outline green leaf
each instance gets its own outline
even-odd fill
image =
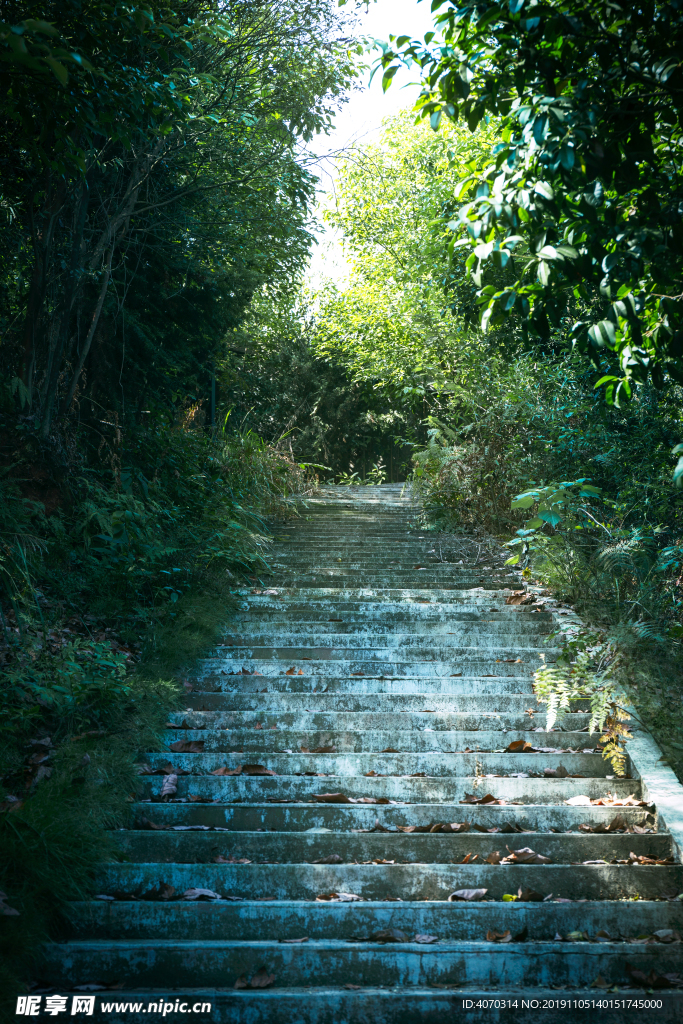
[[[541,181],[536,183],[533,191],[538,194],[549,200],[554,199],[554,191],[549,183]]]
[[[555,527],[563,521],[562,517],[555,512],[549,511],[539,512],[539,518],[550,525]]]
[[[68,82],[68,73],[64,65],[51,56],[49,56],[44,58],[47,64],[49,65],[58,81],[62,86],[66,86]]]
[[[610,321],[604,320],[589,328],[588,335],[589,337],[597,347],[613,347],[616,339],[616,333],[614,324]]]
[[[511,509],[525,509],[531,507],[536,500],[532,494],[522,494],[511,501]]]

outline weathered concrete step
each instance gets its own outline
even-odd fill
[[[600,930],[617,940],[649,935],[661,929],[683,930],[683,905],[678,901],[611,901],[558,903],[512,902],[446,903],[329,902],[312,904],[308,901],[257,902],[215,902],[94,901],[69,904],[70,938],[87,933],[91,938],[144,939],[224,940],[235,937],[258,940],[299,938],[306,935],[311,939],[346,939],[393,927],[411,936],[417,933],[434,935],[445,940],[480,940],[490,930],[518,934],[526,928],[529,939],[546,940],[578,930],[593,939]]]
[[[256,635],[283,638],[304,638],[308,644],[314,637],[324,637],[326,641],[331,637],[399,637],[410,636],[414,638],[434,637],[478,637],[483,641],[529,635],[534,636],[545,636],[551,631],[552,617],[548,615],[516,621],[501,617],[495,622],[473,614],[471,620],[457,623],[440,617],[422,621],[410,620],[396,620],[394,615],[385,614],[381,621],[372,619],[341,622],[338,617],[328,621],[313,620],[303,625],[298,615],[295,623],[290,616],[281,616],[279,620],[259,614],[242,613],[242,620],[225,639],[225,645],[230,646],[244,641],[236,640],[234,630],[239,628],[241,636],[248,636],[251,643]]]
[[[112,983],[134,976],[137,986],[233,985],[243,973],[250,977],[265,966],[281,987],[304,985],[317,975],[325,978],[328,984],[385,984],[413,987],[440,984],[540,987],[552,984],[590,984],[600,972],[610,984],[627,982],[626,962],[647,973],[656,963],[659,973],[678,972],[683,964],[681,945],[656,946],[615,942],[597,944],[542,942],[510,944],[505,948],[485,941],[451,943],[444,941],[431,945],[400,943],[340,942],[333,940],[316,940],[294,947],[274,941],[204,941],[201,946],[180,940],[89,942],[72,941],[65,946],[48,947],[42,971],[48,984],[63,977],[73,984],[83,984],[88,977]]]
[[[242,634],[227,634],[221,647],[226,653],[245,647],[291,648],[296,647],[331,649],[364,649],[371,645],[379,651],[386,649],[416,649],[421,652],[426,649],[430,653],[436,649],[458,648],[467,651],[473,648],[497,650],[501,648],[513,654],[510,638],[516,636],[514,650],[519,656],[527,649],[539,651],[543,642],[539,638],[549,631],[539,629],[525,634],[510,630],[504,632],[488,630],[476,625],[469,629],[417,632],[360,630],[350,633],[320,633],[298,629],[286,630],[247,630]]]
[[[308,864],[330,856],[340,856],[343,863],[361,863],[376,859],[394,861],[398,864],[460,864],[467,855],[483,863],[491,855],[507,856],[509,851],[529,848],[559,865],[601,860],[608,862],[629,859],[629,853],[663,860],[673,855],[672,839],[667,833],[598,835],[538,833],[495,835],[473,832],[455,835],[421,834],[272,833],[259,832],[222,834],[192,831],[174,832],[136,831],[117,831],[115,838],[117,847],[133,863],[212,863],[217,856],[245,858],[256,864]]]
[[[487,888],[487,898],[501,900],[504,894],[517,894],[519,888],[533,890],[545,897],[552,893],[556,897],[576,899],[656,899],[683,892],[683,865],[660,866],[584,865],[460,865],[431,864],[411,865],[307,865],[305,869],[293,864],[200,864],[156,863],[112,864],[99,865],[97,872],[97,887],[102,894],[145,892],[156,888],[161,880],[182,893],[192,887],[208,888],[224,897],[295,899],[315,900],[318,896],[335,892],[353,893],[365,899],[382,900],[388,897],[404,900],[447,900],[450,894],[460,889]]]
[[[340,792],[351,798],[369,797],[399,801],[403,803],[459,803],[469,793],[491,794],[497,799],[524,804],[559,804],[577,795],[602,800],[610,793],[621,799],[640,792],[640,782],[632,780],[594,778],[576,779],[555,779],[460,777],[420,778],[392,777],[378,778],[350,776],[299,777],[295,776],[242,776],[230,777],[198,774],[178,777],[178,798],[189,794],[204,795],[222,802],[247,801],[266,802],[270,799],[285,799],[300,802],[313,801],[318,793]],[[156,777],[142,777],[141,794],[151,796],[161,791],[163,779]],[[189,755],[173,755],[176,766],[182,763],[178,759]]]
[[[517,676],[491,678],[471,677],[404,677],[397,679],[382,677],[359,678],[355,677],[340,678],[299,675],[271,675],[266,678],[268,692],[305,693],[327,692],[344,693],[403,693],[476,694],[523,693],[532,694],[531,683],[527,684]],[[207,689],[244,693],[261,693],[264,689],[263,676],[244,675],[240,672],[230,676],[209,675],[202,678],[202,688]]]
[[[383,610],[414,611],[416,615],[426,612],[434,613],[442,610],[446,613],[462,611],[484,614],[490,609],[506,615],[530,616],[533,610],[527,606],[506,605],[506,600],[510,597],[513,588],[507,587],[497,591],[486,592],[481,589],[467,589],[459,593],[447,590],[440,593],[436,590],[383,588],[379,590],[367,587],[353,589],[332,587],[326,589],[286,586],[260,588],[237,588],[234,592],[250,610],[308,612],[328,609],[332,606],[354,612],[379,612]]]
[[[194,1019],[204,1024],[282,1024],[294,1021],[299,1024],[440,1024],[455,1013],[466,1013],[467,1024],[499,1024],[504,1021],[516,1024],[538,1024],[541,1012],[544,1024],[594,1024],[598,1005],[601,1024],[624,1024],[625,1014],[654,1013],[658,1024],[678,1024],[683,1016],[683,993],[673,990],[651,993],[638,989],[620,987],[619,993],[606,995],[596,993],[596,988],[572,985],[533,989],[476,987],[444,986],[443,991],[436,988],[375,987],[358,985],[358,992],[344,987],[311,986],[235,991],[223,988],[184,988],[180,990],[139,989],[103,993],[98,1005],[107,1007],[107,1020],[114,1024],[146,1024],[148,1013],[173,1013],[176,1005],[192,1008]]]
[[[247,611],[239,611],[234,618],[234,622],[256,629],[268,628],[297,629],[315,629],[323,633],[351,633],[371,630],[378,633],[398,632],[408,623],[413,633],[424,633],[433,630],[445,630],[472,629],[476,626],[488,626],[487,632],[521,633],[544,632],[544,628],[554,621],[550,611],[540,611],[524,614],[505,613],[502,609],[494,611],[462,609],[449,613],[422,603],[419,611],[400,611],[379,607],[369,610],[358,608],[351,610],[340,604],[337,611],[332,608],[317,608],[308,612],[297,611],[295,618],[293,609],[279,611],[263,610],[257,606]]]
[[[465,805],[450,802],[385,805],[302,803],[278,804],[259,802],[237,804],[187,801],[180,803],[139,802],[132,806],[134,820],[141,822],[143,817],[164,828],[179,824],[208,826],[237,832],[244,831],[301,833],[313,828],[341,833],[374,828],[377,823],[398,835],[398,826],[431,827],[436,821],[471,823],[470,835],[477,834],[476,827],[505,829],[507,825],[539,834],[551,830],[578,832],[580,825],[607,827],[617,818],[625,819],[629,826],[657,828],[656,815],[641,807],[576,806],[539,804],[535,805]],[[496,833],[501,842],[524,842],[524,835],[504,832]]]
[[[384,711],[388,713],[417,712],[468,713],[473,716],[499,714],[521,718],[528,709],[539,716],[535,721],[544,721],[546,709],[537,702],[534,694],[496,695],[494,700],[490,694],[468,695],[452,695],[411,693],[405,694],[377,693],[363,694],[351,693],[347,694],[319,693],[314,695],[302,693],[280,693],[242,694],[196,690],[187,695],[187,704],[197,710],[245,712],[255,711],[262,715],[279,714],[284,724],[286,715],[304,711],[317,712],[328,715],[333,712],[359,713]]]
[[[597,733],[591,734],[579,732],[535,732],[530,739],[528,732],[507,732],[503,737],[500,732],[437,730],[373,730],[326,731],[258,728],[222,730],[213,725],[211,729],[200,728],[169,730],[163,735],[166,743],[182,740],[205,740],[205,750],[270,752],[295,751],[305,746],[312,751],[319,747],[334,746],[337,752],[382,752],[391,747],[398,752],[451,751],[493,751],[517,741],[530,742],[537,747],[570,748],[593,751],[600,737]],[[174,717],[178,723],[196,724],[197,714],[177,713]],[[555,755],[540,753],[535,756],[543,766],[549,758],[562,757],[564,753]]]
[[[432,587],[436,589],[446,589],[456,591],[465,591],[474,587],[489,591],[499,590],[507,584],[507,578],[492,579],[487,576],[469,578],[455,573],[450,576],[424,571],[409,573],[380,573],[356,571],[343,572],[323,570],[316,573],[298,573],[297,578],[301,586],[327,588],[332,586],[359,587],[364,585],[373,588],[396,588],[415,589]],[[278,577],[273,577],[276,586]]]
[[[544,646],[540,638],[535,645],[529,637],[529,643],[512,645],[497,644],[482,650],[477,644],[455,644],[452,648],[443,643],[428,645],[423,640],[409,649],[394,648],[386,644],[382,647],[348,646],[313,647],[285,644],[277,647],[237,646],[224,650],[224,664],[228,665],[233,660],[266,661],[274,660],[289,661],[300,659],[316,662],[336,661],[338,672],[347,664],[352,673],[359,662],[374,664],[397,664],[415,665],[415,674],[423,674],[419,670],[435,663],[442,663],[446,665],[468,665],[471,673],[490,671],[496,663],[508,659],[511,663],[520,662],[537,669],[542,653],[549,662],[559,653],[559,649]],[[214,661],[210,659],[207,666],[214,667]]]
[[[375,730],[396,734],[408,730],[416,731],[498,732],[515,734],[507,742],[521,734],[532,743],[539,722],[545,722],[545,714],[505,714],[489,712],[415,711],[319,712],[278,710],[274,711],[262,710],[260,706],[251,710],[197,710],[191,707],[170,716],[173,721],[184,720],[195,728],[235,729],[259,727],[265,731],[278,728],[308,731],[319,730],[347,731],[360,733]],[[561,735],[582,731],[588,740],[589,712],[567,713],[562,723],[562,729],[552,731],[552,742],[537,745],[560,745]],[[187,699],[200,704],[207,695],[201,692],[189,694]],[[502,746],[505,741],[504,735],[495,746]],[[390,742],[383,746],[397,744]]]
[[[510,777],[518,773],[543,775],[544,767],[557,768],[558,756],[570,775],[582,775],[587,779],[614,778],[614,771],[609,762],[596,753],[580,754],[545,755],[541,760],[537,754],[484,752],[474,753],[451,753],[439,751],[394,754],[341,752],[336,754],[271,753],[264,759],[266,767],[279,776],[318,772],[339,778],[366,776],[371,773],[381,776],[404,777],[419,773],[434,778],[466,778],[491,775]],[[233,770],[246,761],[242,752],[222,751],[215,734],[204,735],[205,753],[173,753],[173,765],[189,771],[211,772],[225,765]],[[168,752],[144,754],[146,763],[153,767],[169,762]],[[547,780],[541,777],[537,782],[543,783]]]

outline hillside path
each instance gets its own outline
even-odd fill
[[[277,529],[272,578],[241,592],[241,606],[218,649],[198,667],[184,712],[174,714],[166,753],[145,755],[150,773],[135,809],[137,827],[116,834],[124,861],[101,865],[96,900],[72,905],[73,937],[48,949],[45,983],[62,988],[93,984],[120,987],[98,993],[98,1001],[137,1002],[139,1011],[108,1011],[108,1022],[149,1020],[148,1003],[187,1001],[200,1024],[413,1024],[455,1019],[470,1022],[622,1022],[640,1017],[660,1023],[683,1019],[682,992],[659,987],[665,974],[683,976],[683,906],[683,866],[675,861],[672,840],[635,778],[614,778],[588,732],[586,712],[567,715],[560,730],[545,732],[545,714],[532,692],[533,671],[556,653],[548,639],[562,610],[525,594],[496,547],[414,529],[416,507],[398,486],[324,489],[306,503],[301,517]]]

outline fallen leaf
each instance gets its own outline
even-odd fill
[[[479,798],[474,794],[465,794],[465,798],[459,801],[460,804],[496,805],[501,804],[501,801],[497,799],[490,794],[487,794],[480,798]]]
[[[249,987],[249,983],[247,980],[245,975],[241,975],[236,981],[233,987],[238,990],[241,989],[245,989]]]
[[[459,823],[451,823],[442,826],[442,832],[449,832],[455,834],[468,832],[471,827],[471,823],[466,821]]]
[[[531,864],[547,864],[551,863],[551,859],[542,855],[538,854],[530,848],[524,848],[516,851],[510,851],[508,856],[504,859],[508,863]]]
[[[309,939],[306,935],[305,937],[297,938],[283,939],[279,939],[279,942],[283,944],[301,944],[309,941]]]
[[[465,864],[471,863],[478,858],[478,854],[467,853],[460,863]]]
[[[169,745],[170,750],[177,753],[203,753],[205,740],[195,741],[191,741],[179,740]]]
[[[328,894],[322,894],[316,897],[316,901],[334,901],[349,902],[362,901],[364,898],[355,894],[339,892],[333,892]]]
[[[259,764],[246,764],[241,766],[243,774],[251,776],[274,776],[278,774],[271,770],[270,770]]]
[[[360,990],[362,986],[350,983],[346,983],[344,986],[345,989],[350,990]]]
[[[310,863],[317,864],[338,864],[343,862],[342,858],[339,854],[333,853],[324,858],[318,859]]]
[[[501,860],[501,855],[499,851],[494,851],[485,859],[485,863],[493,865],[499,864]]]
[[[82,992],[88,992],[103,991],[107,989],[106,985],[94,983],[87,984],[74,986],[72,990]]]
[[[250,864],[253,862],[251,860],[244,858],[235,858],[232,854],[230,857],[226,858],[219,854],[212,862],[222,864]]]
[[[486,935],[486,941],[500,943],[508,943],[512,941],[512,936],[510,931],[508,930],[502,933],[491,930],[489,930]]]
[[[543,902],[543,896],[539,893],[532,889],[522,889],[521,886],[518,890],[518,899],[523,902]]]
[[[414,940],[415,942],[421,944],[432,944],[438,942],[439,938],[436,936],[424,933],[416,933]]]
[[[314,800],[319,802],[341,804],[351,803],[351,799],[347,796],[341,793],[324,793],[312,796]]]
[[[481,887],[476,889],[463,889],[453,892],[448,898],[449,902],[462,901],[476,901],[482,899],[489,890]]]
[[[252,977],[248,986],[253,989],[261,989],[269,987],[274,983],[276,976],[268,973],[265,967],[261,967]]]
[[[220,900],[222,899],[221,895],[209,889],[201,888],[190,888],[182,894],[182,898],[186,900],[199,900],[203,899],[212,900]]]
[[[510,743],[505,752],[515,753],[520,752],[536,752],[536,750],[529,742],[522,740],[517,740]]]
[[[589,797],[585,796],[575,796],[570,798],[565,801],[565,804],[571,806],[579,806],[590,805],[591,801]]]
[[[642,987],[656,989],[678,988],[683,987],[683,980],[677,973],[657,974],[653,969],[647,974],[627,963],[627,970],[631,978],[636,985]]]
[[[544,774],[546,777],[559,778],[566,778],[569,776],[569,772],[567,770],[563,765],[559,765],[556,769],[548,768],[544,768]]]
[[[396,749],[391,747],[386,747],[388,748],[385,748],[380,752],[385,753],[397,753],[401,752]]]
[[[235,769],[229,769],[227,766],[223,766],[209,773],[214,776],[236,776],[242,774],[242,766],[239,766]]]
[[[179,777],[175,774],[170,774],[165,777],[162,787],[161,794],[161,800],[167,800],[177,792],[177,779]]]
[[[605,990],[609,988],[610,984],[599,974],[596,978],[591,984],[590,988],[599,988]]]
[[[376,931],[369,936],[369,941],[381,943],[390,943],[399,942],[401,943],[410,941],[408,935],[404,932],[398,929],[392,928],[387,928]]]

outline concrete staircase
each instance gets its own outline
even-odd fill
[[[97,900],[72,905],[73,938],[48,948],[42,977],[59,991],[93,984],[108,1020],[129,1022],[187,1004],[196,1019],[229,1024],[402,1024],[449,1019],[480,1021],[623,1021],[638,1013],[656,1022],[683,1020],[683,997],[662,976],[683,973],[683,946],[672,931],[683,932],[683,868],[655,807],[644,800],[639,778],[613,778],[581,711],[566,717],[562,731],[544,732],[545,715],[532,694],[532,678],[559,615],[546,605],[506,603],[520,583],[498,554],[470,540],[443,562],[438,536],[410,528],[416,509],[397,485],[365,488],[327,488],[305,505],[301,519],[279,529],[274,552],[274,576],[265,583],[242,591],[242,605],[219,649],[199,666],[183,713],[174,714],[168,753],[148,755],[144,791],[135,809],[138,828],[116,834],[123,861],[101,865]],[[546,752],[508,751],[519,740]]]

